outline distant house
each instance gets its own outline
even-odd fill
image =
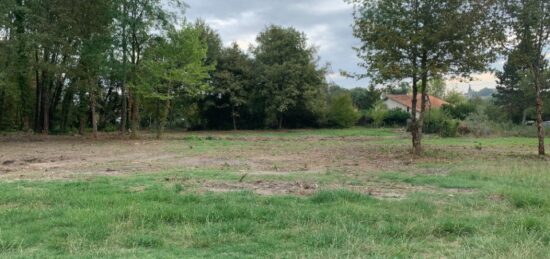
[[[384,100],[384,102],[388,109],[400,109],[410,113],[412,109],[412,95],[387,95]],[[439,109],[443,106],[449,103],[441,99],[434,96],[429,95],[427,101],[427,110],[434,109]],[[422,96],[419,94],[417,97],[417,105],[416,109],[418,113],[417,114],[418,117],[421,109],[421,102]]]

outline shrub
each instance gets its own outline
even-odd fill
[[[331,126],[339,127],[344,128],[348,128],[354,126],[360,117],[360,115],[356,108],[353,105],[352,97],[348,94],[341,94],[332,98],[329,108],[328,115],[328,121]]]
[[[368,111],[366,116],[375,126],[379,127],[384,126],[384,121],[387,116],[389,112],[386,106],[383,102],[380,101],[375,104],[373,108]]]
[[[406,126],[408,121],[410,118],[410,114],[407,112],[397,108],[387,111],[384,118],[383,119],[384,125],[389,126]]]
[[[487,136],[488,136],[494,133],[494,127],[493,123],[491,123],[487,115],[484,113],[478,111],[478,112],[472,114],[468,116],[464,122],[464,127],[468,129],[467,131],[474,135],[478,137]]]
[[[443,137],[457,137],[458,130],[460,123],[456,120],[451,119],[447,114],[440,110],[431,110],[426,113],[425,118],[423,132],[430,134],[438,134]]]
[[[470,103],[459,103],[461,104],[451,105],[444,105],[442,108],[443,111],[452,118],[455,119],[461,120],[465,120],[468,116],[476,111],[476,107],[474,104]]]

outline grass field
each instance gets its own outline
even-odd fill
[[[547,258],[550,252],[550,161],[536,156],[536,139],[525,138],[443,139],[429,136],[425,139],[427,155],[414,159],[408,152],[410,140],[404,132],[391,129],[348,129],[275,132],[234,132],[172,133],[161,141],[146,138],[137,141],[105,136],[98,141],[69,137],[42,137],[4,136],[0,141],[0,258],[95,258],[102,257],[201,258],[415,258]]]

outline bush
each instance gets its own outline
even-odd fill
[[[465,120],[468,116],[476,111],[476,107],[474,104],[470,103],[459,103],[461,104],[451,105],[444,105],[442,108],[443,111],[452,118],[455,119],[461,120]]]
[[[384,126],[406,126],[408,121],[410,118],[410,114],[407,112],[397,108],[390,110],[387,109],[384,103],[379,102],[372,109],[368,111],[365,117],[375,125],[379,127]]]
[[[468,116],[464,122],[463,127],[467,129],[468,132],[478,137],[489,136],[495,132],[493,123],[491,123],[487,115],[484,113],[478,111],[478,112],[472,114]]]
[[[384,125],[389,126],[406,126],[409,119],[411,118],[409,113],[400,109],[399,110],[398,108],[387,111],[384,118],[383,119]]]
[[[384,120],[386,117],[388,113],[388,111],[386,107],[381,105],[376,105],[375,107],[368,112],[368,118],[369,116],[371,120],[374,125],[380,127],[384,125]]]
[[[341,94],[332,98],[329,108],[328,115],[328,121],[331,126],[339,127],[344,128],[348,128],[354,126],[359,119],[360,115],[353,105],[352,97],[348,94]]]
[[[448,115],[441,110],[431,110],[426,112],[423,130],[424,133],[433,134],[438,134],[443,137],[457,137],[458,130],[460,123],[456,120],[451,119]]]

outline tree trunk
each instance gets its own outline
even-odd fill
[[[284,117],[282,113],[281,113],[278,120],[278,128],[279,130],[283,129],[283,119]]]
[[[45,135],[49,134],[49,112],[50,108],[49,99],[49,86],[45,84],[44,78],[48,78],[43,74],[42,87],[42,92],[41,96],[42,98],[41,102],[42,106],[41,108],[42,116],[42,134],[46,134]]]
[[[424,51],[422,55],[421,66],[421,89],[420,112],[417,124],[417,134],[416,138],[417,144],[415,148],[415,152],[417,155],[421,155],[423,151],[422,145],[421,144],[423,132],[425,114],[427,101],[427,85],[428,81],[427,60],[427,53]],[[416,106],[413,108],[416,109]]]
[[[42,103],[41,105],[42,97],[42,86],[40,77],[40,73],[37,68],[35,71],[36,95],[34,117],[34,131],[37,133],[41,131],[41,120],[40,120],[42,112],[41,111]],[[37,64],[39,60],[38,55],[38,51],[35,51],[35,61]]]
[[[122,32],[122,46],[123,50],[122,57],[122,72],[121,93],[122,102],[121,103],[121,116],[120,114],[121,120],[120,131],[122,135],[126,135],[126,127],[128,110],[126,85],[127,77],[126,71],[127,65],[127,48],[126,31],[126,27],[127,26],[123,25]],[[123,6],[125,12],[126,5]]]
[[[421,142],[421,136],[420,136],[418,120],[417,115],[417,109],[416,109],[418,101],[417,99],[418,93],[418,80],[416,76],[413,76],[412,89],[413,93],[412,94],[412,100],[411,105],[412,103],[411,112],[411,123],[410,127],[412,138],[413,149],[413,153],[416,155],[421,155],[422,151]]]
[[[84,135],[85,125],[85,115],[81,114],[79,116],[79,135],[83,136]]]
[[[131,137],[132,139],[136,139],[140,136],[138,135],[139,125],[139,110],[138,101],[136,97],[131,95],[131,103],[130,108],[131,114],[131,118],[130,120],[131,124],[130,126],[132,131],[131,133]]]
[[[158,107],[159,109],[159,113],[157,131],[157,139],[161,139],[163,135],[168,118],[168,115],[170,107],[170,100],[166,100],[165,102],[164,100],[162,107]]]
[[[98,135],[98,129],[97,124],[98,118],[97,120],[96,105],[96,97],[94,89],[93,88],[90,92],[90,98],[91,114],[93,138],[97,139]]]
[[[236,131],[237,131],[236,115],[235,107],[233,105],[232,107],[232,114],[233,130]]]
[[[536,109],[536,123],[538,134],[538,140],[539,144],[538,149],[538,154],[541,156],[545,156],[545,131],[543,123],[543,119],[542,115],[543,111],[543,101],[541,95],[542,88],[541,71],[536,66],[533,72],[535,81]]]
[[[17,54],[17,69],[16,74],[17,81],[20,91],[21,101],[22,129],[25,131],[29,131],[30,127],[30,117],[32,114],[32,106],[31,99],[32,91],[28,81],[28,63],[29,59],[27,53],[27,44],[23,37],[25,33],[25,24],[26,16],[23,7],[24,5],[23,0],[17,0],[16,4],[18,8],[14,12],[15,20],[14,22],[15,26],[17,46],[16,50]]]

